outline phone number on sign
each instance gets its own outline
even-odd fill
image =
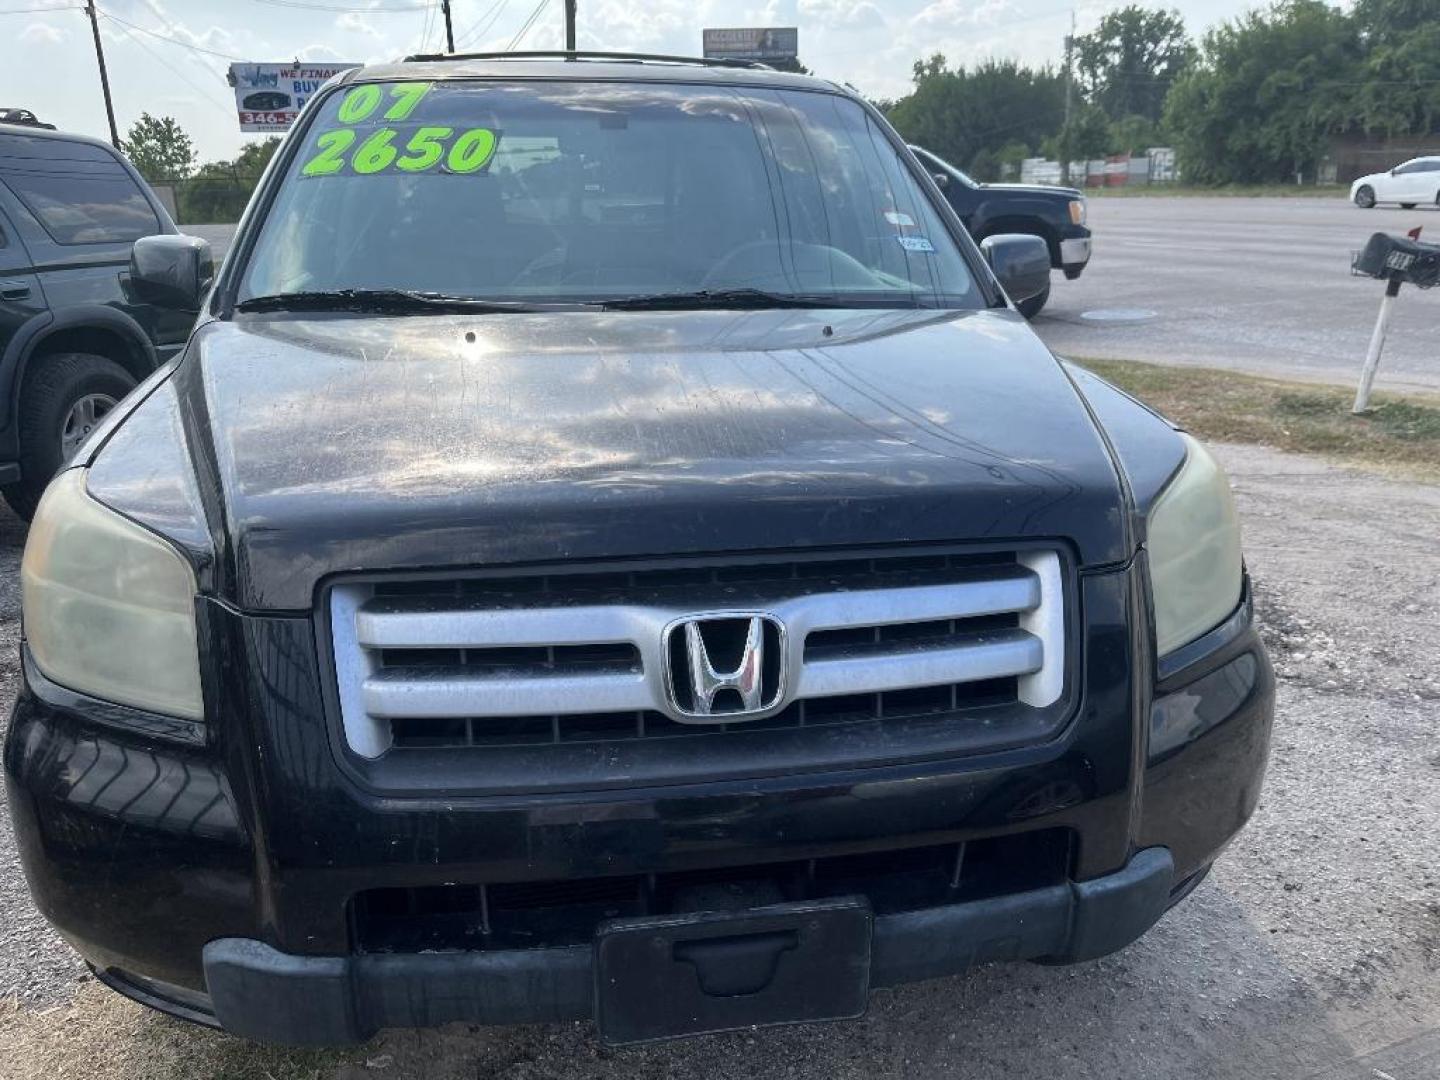
[[[242,124],[260,124],[287,127],[292,124],[298,116],[298,110],[286,110],[288,111],[262,112],[240,111],[239,116]]]

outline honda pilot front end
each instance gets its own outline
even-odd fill
[[[1268,747],[1274,683],[1256,628],[1225,474],[1197,441],[1040,343],[1012,305],[1036,284],[1034,237],[997,237],[978,250],[923,169],[873,107],[831,83],[762,69],[693,63],[457,59],[351,70],[315,98],[281,149],[213,282],[205,253],[175,237],[141,242],[135,274],[207,305],[184,354],[113,411],[40,502],[24,559],[24,681],[4,748],[10,807],[35,903],[107,985],[149,1005],[260,1040],[353,1043],[385,1027],[591,1019],[612,1043],[859,1014],[873,988],[947,975],[993,960],[1085,961],[1130,944],[1197,883],[1256,806]]]

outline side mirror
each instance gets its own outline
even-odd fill
[[[943,190],[949,186],[950,182],[950,177],[947,173],[941,172],[935,172],[931,174],[938,187]]]
[[[1042,294],[1049,285],[1051,265],[1048,245],[1042,238],[1025,234],[998,234],[982,241],[981,249],[997,279],[1012,302],[1018,304]]]
[[[214,277],[214,264],[209,244],[201,238],[184,235],[163,234],[143,237],[134,242],[130,262],[130,283],[139,300],[164,307],[196,312]]]

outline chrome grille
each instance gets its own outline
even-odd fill
[[[354,753],[371,761],[406,749],[622,742],[955,715],[999,705],[1045,710],[1060,698],[1065,680],[1064,590],[1058,553],[1038,551],[766,560],[595,573],[545,572],[455,579],[342,583],[331,589],[329,618],[344,739]],[[763,610],[784,624],[788,684],[775,707],[762,717],[702,724],[683,721],[666,702],[663,631],[672,621],[701,611]]]

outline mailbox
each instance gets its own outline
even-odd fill
[[[1404,236],[1375,233],[1354,260],[1353,267],[1357,274],[1400,284],[1410,284],[1423,289],[1440,284],[1440,244],[1424,242]]]

